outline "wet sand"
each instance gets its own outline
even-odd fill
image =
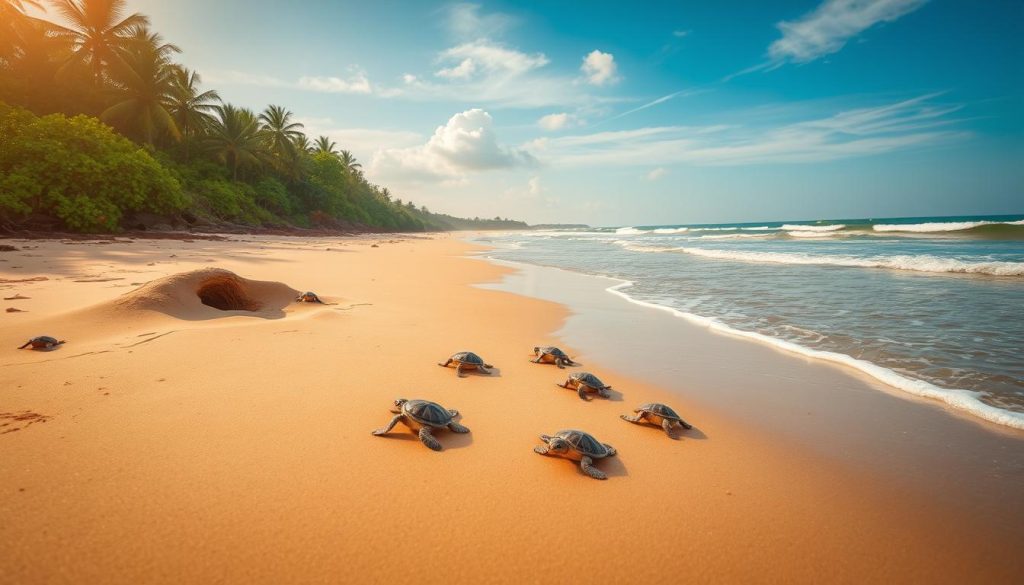
[[[749,422],[752,417],[649,379],[588,343],[581,362],[617,389],[611,400],[580,401],[573,392],[554,387],[569,371],[529,362],[532,346],[555,342],[574,354],[574,333],[555,336],[571,313],[565,305],[471,286],[503,279],[511,271],[465,256],[473,247],[449,237],[380,242],[376,239],[250,237],[226,242],[141,241],[109,244],[4,241],[28,249],[0,254],[0,293],[31,298],[3,302],[26,312],[0,314],[0,396],[0,541],[0,576],[14,583],[339,582],[770,582],[1014,582],[1022,577],[1020,527],[1007,527],[880,473],[867,473],[859,460]],[[269,283],[251,289],[263,306],[258,312],[220,311],[195,303],[183,279],[170,294],[148,294],[139,284],[210,266]],[[392,417],[387,408],[399,397],[432,399],[460,411],[470,434],[437,433],[445,451],[431,452],[401,427],[384,439],[369,434]],[[537,434],[579,427],[618,448],[619,456],[597,463],[611,477],[603,483],[586,477],[570,462],[533,454]],[[789,357],[734,348],[735,377],[724,383],[737,398],[766,373],[798,370]],[[648,401],[669,402],[696,426],[674,441],[657,429],[626,424],[617,417]],[[475,350],[496,366],[495,375],[460,378],[434,364],[461,348]],[[38,333],[68,338],[68,343],[51,353],[12,350]],[[300,305],[286,302],[293,290],[315,290],[333,305]],[[710,372],[687,383],[699,390],[721,362],[679,364]],[[719,343],[710,332],[693,330],[686,340],[695,347]]]

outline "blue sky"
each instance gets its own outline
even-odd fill
[[[437,210],[465,216],[509,216],[535,222],[581,222],[610,225],[1024,212],[1024,41],[1020,40],[1024,9],[1020,1],[890,0],[811,0],[787,2],[645,2],[641,3],[560,1],[459,3],[232,0],[129,0],[130,8],[150,15],[155,29],[184,49],[181,61],[199,72],[226,100],[261,110],[269,102],[290,107],[312,135],[327,134],[359,157],[370,179],[391,188],[397,196]]]

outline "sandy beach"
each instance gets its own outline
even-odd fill
[[[828,426],[810,421],[798,441],[755,423],[750,409],[731,415],[727,401],[696,401],[621,363],[606,363],[556,335],[571,315],[566,305],[472,285],[499,282],[514,270],[467,257],[478,248],[446,234],[432,237],[338,238],[233,237],[226,241],[123,240],[105,241],[2,240],[21,249],[0,254],[0,291],[5,299],[0,320],[0,583],[233,583],[446,582],[571,583],[597,582],[1012,583],[1024,578],[1021,496],[1021,468],[986,483],[1017,495],[1004,502],[1003,521],[951,505],[926,479],[962,471],[937,465],[914,473],[921,481],[898,482],[898,465],[868,466],[863,446],[848,458],[841,449],[812,447]],[[397,397],[429,399],[459,410],[471,434],[436,433],[445,450],[433,453],[401,426],[384,438],[369,433],[388,422]],[[591,480],[569,461],[537,456],[538,434],[578,427],[615,446],[619,456],[598,462],[608,481]],[[629,425],[618,418],[643,402],[671,403],[695,428],[670,441],[659,429]],[[588,401],[553,385],[580,368],[595,373],[615,388],[612,398]],[[435,364],[458,350],[474,350],[495,366],[494,375],[461,377]],[[534,345],[557,344],[584,365],[568,371],[529,362]],[[730,340],[734,363],[756,360],[759,370],[798,368],[777,352],[743,353],[742,342]],[[68,340],[51,353],[13,350],[36,334]],[[256,311],[222,311],[199,302],[204,285],[208,296],[241,303]],[[735,397],[759,380],[738,368],[726,382]],[[722,348],[714,333],[694,329],[684,344]],[[1009,449],[1020,450],[1019,436],[974,428]],[[694,394],[711,382],[701,363],[692,363]],[[293,303],[295,293],[316,291],[328,305]],[[763,418],[782,413],[768,400],[759,401]],[[214,268],[246,278],[235,289]],[[880,393],[857,408],[897,400]],[[852,377],[831,365],[820,376]],[[789,412],[788,426],[802,424]]]

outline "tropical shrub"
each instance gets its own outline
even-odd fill
[[[147,152],[94,118],[83,116],[67,117],[58,113],[39,117],[21,109],[0,105],[0,218],[8,221],[31,214],[58,218],[67,228],[78,231],[116,231],[126,211],[145,211],[161,214],[172,214],[185,208],[188,202],[177,180]]]

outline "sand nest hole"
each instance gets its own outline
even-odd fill
[[[172,275],[154,280],[119,298],[115,303],[119,310],[145,310],[158,312],[189,320],[217,318],[227,312],[244,311],[271,318],[284,316],[283,309],[292,303],[299,291],[279,282],[249,280],[225,269],[207,268]]]
[[[256,311],[262,308],[262,303],[248,296],[245,289],[237,276],[214,276],[203,281],[196,293],[203,304],[224,311],[238,310],[249,311]]]

